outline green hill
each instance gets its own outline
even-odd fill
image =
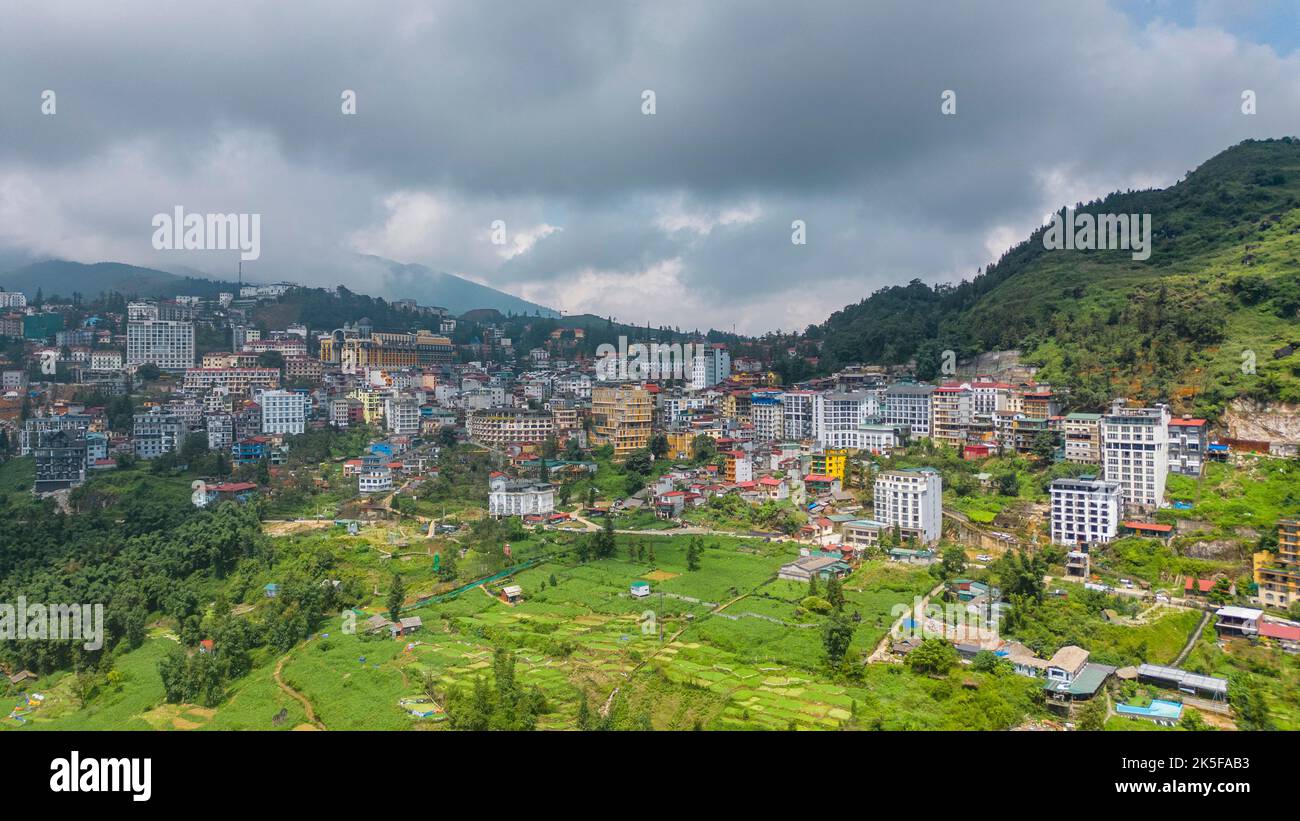
[[[1070,389],[1074,407],[1099,407],[1115,396],[1171,401],[1176,411],[1216,416],[1233,397],[1248,396],[1265,401],[1300,402],[1300,139],[1245,141],[1215,156],[1169,189],[1119,192],[1077,208],[1091,214],[1151,213],[1154,245],[1149,261],[1134,261],[1128,251],[1045,250],[1042,227],[971,281],[931,287],[919,282],[882,289],[858,304],[845,307],[806,333],[821,346],[822,366],[832,368],[851,362],[902,364],[915,357],[920,377],[936,377],[943,350],[955,350],[961,358],[992,350],[1020,349],[1028,363],[1039,365],[1041,379]],[[1257,373],[1243,373],[1244,352],[1253,352]]]

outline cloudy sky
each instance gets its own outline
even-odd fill
[[[773,0],[434,2],[85,2],[7,4],[0,27],[0,249],[88,262],[111,260],[233,276],[237,254],[155,251],[151,217],[181,204],[187,211],[261,213],[262,254],[245,275],[382,292],[386,285],[349,268],[353,253],[371,254],[454,273],[567,312],[590,311],[632,322],[761,331],[800,328],[886,284],[966,278],[1035,228],[1050,210],[1117,189],[1169,185],[1207,158],[1241,139],[1300,133],[1300,3],[1269,0],[1030,2],[777,2]],[[341,113],[343,90],[356,91],[356,115]],[[805,221],[807,244],[791,243],[792,221]],[[1241,94],[1255,91],[1257,114],[1243,115]],[[43,91],[55,91],[56,114],[41,114]],[[941,113],[943,91],[956,93],[956,115]],[[505,222],[505,245],[491,241],[494,220]],[[642,114],[645,89],[655,92],[655,114]]]

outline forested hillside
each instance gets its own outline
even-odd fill
[[[942,350],[951,349],[963,357],[990,350],[1021,349],[1045,380],[1070,389],[1075,407],[1098,406],[1117,394],[1148,400],[1167,399],[1179,410],[1214,416],[1235,396],[1290,402],[1300,402],[1300,351],[1287,349],[1300,340],[1300,140],[1289,138],[1244,142],[1217,155],[1169,189],[1121,192],[1079,206],[1079,212],[1152,214],[1154,249],[1148,261],[1134,261],[1128,251],[1050,251],[1043,248],[1041,228],[969,282],[931,287],[919,281],[880,290],[863,301],[840,310],[806,334],[821,344],[823,369],[851,362],[904,363],[915,356],[920,377],[936,376]],[[1243,373],[1244,352],[1253,352],[1257,373]]]

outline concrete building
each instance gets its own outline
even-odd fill
[[[33,452],[35,463],[35,478],[33,492],[39,493],[75,487],[83,483],[86,475],[87,459],[87,441],[84,434],[74,429],[61,429],[40,432]]]
[[[628,385],[595,387],[592,393],[592,441],[595,446],[611,445],[614,449],[614,459],[620,460],[648,446],[651,435],[653,412],[653,403],[649,392],[640,387]]]
[[[705,347],[693,358],[690,387],[694,390],[702,390],[717,384],[727,379],[731,373],[731,362],[729,353],[723,344],[713,344]]]
[[[531,514],[548,514],[554,511],[554,486],[548,483],[525,480],[513,480],[502,473],[495,473],[489,479],[489,515],[496,517],[511,516],[521,516]]]
[[[881,411],[881,415],[885,424],[909,426],[911,439],[926,438],[931,435],[931,398],[935,386],[911,383],[896,383],[885,389]]]
[[[295,435],[304,433],[311,406],[311,400],[308,395],[297,392],[281,390],[262,391],[258,400],[262,410],[262,433],[267,434]]]
[[[194,326],[192,322],[153,320],[142,320],[128,322],[126,363],[129,367],[152,363],[162,370],[179,372],[194,367]]]
[[[943,385],[934,389],[931,395],[931,408],[930,437],[936,444],[959,449],[965,444],[974,413],[974,394],[969,385]]]
[[[881,472],[876,479],[874,489],[874,519],[893,527],[898,527],[903,538],[915,538],[920,544],[930,544],[938,541],[942,531],[942,480],[939,473],[931,468],[910,468]]]
[[[1144,512],[1156,509],[1162,504],[1168,467],[1168,436],[1169,410],[1164,406],[1134,409],[1124,407],[1118,400],[1101,420],[1101,438],[1104,479],[1120,483],[1126,511]]]
[[[541,443],[554,433],[554,422],[551,413],[517,408],[495,407],[470,412],[467,426],[469,438],[473,441],[488,446],[498,448],[510,443]]]
[[[174,415],[154,412],[134,414],[133,431],[134,451],[136,456],[143,459],[152,459],[174,451],[187,432],[180,419]]]
[[[1062,432],[1064,443],[1064,461],[1080,464],[1099,465],[1101,460],[1100,433],[1101,414],[1076,412],[1066,415],[1062,421]]]
[[[1170,419],[1168,424],[1169,444],[1168,467],[1171,472],[1197,477],[1201,475],[1204,465],[1205,454],[1208,443],[1207,432],[1208,428],[1207,420],[1184,416],[1177,419]]]
[[[1050,487],[1051,507],[1051,538],[1053,543],[1068,546],[1103,544],[1110,542],[1117,536],[1123,500],[1119,483],[1088,477],[1060,478],[1053,481]]]
[[[1300,600],[1300,519],[1292,518],[1278,520],[1278,548],[1276,552],[1264,551],[1253,554],[1254,580],[1258,588],[1258,600],[1264,606],[1277,609],[1288,609],[1292,603]]]

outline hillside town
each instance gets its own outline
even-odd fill
[[[1282,653],[1300,649],[1300,524],[1294,516],[1259,523],[1277,539],[1242,566],[1230,558],[1201,572],[1126,573],[1108,546],[1133,536],[1155,546],[1196,539],[1200,524],[1177,517],[1195,506],[1181,488],[1198,485],[1212,464],[1238,471],[1259,461],[1294,465],[1296,442],[1231,440],[1207,420],[1117,398],[1105,408],[1082,407],[1014,359],[995,373],[954,373],[926,383],[911,368],[860,365],[788,385],[759,357],[707,339],[589,346],[584,326],[556,323],[540,346],[517,351],[500,323],[478,320],[468,342],[453,342],[459,318],[440,308],[393,302],[408,330],[378,329],[364,316],[332,329],[273,321],[298,287],[281,283],[204,297],[30,303],[22,293],[2,293],[6,342],[0,422],[5,454],[34,463],[31,492],[69,510],[69,494],[102,476],[145,468],[157,476],[193,477],[193,507],[254,503],[292,512],[267,526],[343,525],[350,536],[412,520],[432,538],[456,539],[475,526],[473,509],[446,510],[471,497],[485,519],[511,523],[490,571],[507,582],[532,563],[510,548],[531,527],[548,539],[599,536],[690,540],[687,564],[700,562],[699,539],[727,535],[793,550],[768,579],[809,589],[798,613],[820,612],[819,585],[836,588],[882,561],[912,575],[918,593],[862,663],[908,663],[934,652],[926,642],[936,639],[953,650],[953,663],[984,670],[1005,662],[1018,675],[1043,681],[1042,705],[1068,724],[1104,688],[1149,686],[1156,699],[1117,704],[1106,714],[1167,725],[1179,722],[1185,704],[1214,721],[1231,723],[1228,680],[1177,667],[1182,660],[1135,656],[1130,664],[1102,663],[1074,643],[1044,654],[997,629],[1025,613],[1024,597],[1096,595],[1110,624],[1141,624],[1163,613],[1194,612],[1199,620],[1187,649],[1203,634],[1277,646]],[[458,583],[454,565],[473,558],[469,549],[429,543],[443,591]],[[399,637],[423,629],[397,605],[370,620]],[[1013,595],[998,564],[1027,558],[1037,575]],[[502,583],[495,595],[512,608],[526,600],[525,587]],[[629,588],[634,599],[653,596],[653,572]],[[976,633],[959,624],[967,612],[994,629]]]

